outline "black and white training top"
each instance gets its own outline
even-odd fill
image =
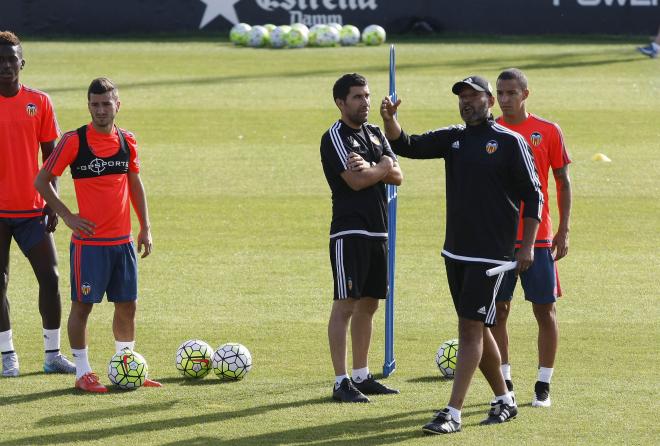
[[[427,132],[421,135],[409,135],[403,132],[397,140],[390,142],[395,153],[405,157],[419,159],[444,158],[446,174],[446,237],[442,253],[444,257],[459,261],[501,264],[513,260],[520,201],[524,203],[523,216],[541,220],[543,197],[531,150],[522,136],[492,121],[488,120],[477,126],[458,125]]]
[[[335,123],[322,136],[320,145],[321,161],[325,176],[332,193],[332,220],[330,230],[330,238],[357,236],[380,239],[387,239],[387,204],[385,184],[381,182],[358,191],[352,190],[340,175],[347,169],[347,157],[350,152],[356,152],[368,162],[378,163],[384,154],[397,160],[388,142],[378,127],[370,124],[363,124],[359,130],[353,129],[340,120]]]

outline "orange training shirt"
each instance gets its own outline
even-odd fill
[[[88,178],[73,179],[80,216],[96,224],[93,236],[83,236],[73,233],[72,242],[76,244],[93,245],[116,245],[131,242],[130,196],[128,182],[128,174],[114,174]],[[44,165],[44,169],[57,176],[61,175],[66,167],[73,163],[78,154],[79,138],[75,130],[63,135],[56,148]],[[112,156],[117,153],[120,147],[120,142],[116,126],[111,134],[103,134],[95,130],[92,124],[87,124],[87,138],[90,149],[95,156],[105,158]],[[137,153],[137,144],[133,134],[121,129],[129,149],[129,172],[139,173],[139,161]]]
[[[59,135],[59,130],[51,101],[46,93],[21,85],[17,94],[12,97],[0,96],[0,191],[0,218],[16,218],[37,217],[43,214],[44,201],[33,185],[41,163],[39,159],[40,143],[54,141]]]
[[[544,198],[541,221],[537,235],[535,247],[551,247],[554,234],[549,210],[548,179],[550,169],[558,169],[568,165],[571,161],[565,147],[562,132],[558,125],[529,113],[526,120],[516,125],[509,124],[501,117],[497,118],[498,123],[522,135],[531,147]],[[523,228],[522,215],[522,202],[521,204],[521,219],[518,226],[517,247],[522,239]]]

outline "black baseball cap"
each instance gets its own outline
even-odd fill
[[[455,83],[452,88],[452,92],[457,95],[459,94],[463,87],[467,86],[477,91],[481,92],[485,92],[492,96],[493,94],[491,84],[484,78],[480,76],[470,76],[461,81]]]

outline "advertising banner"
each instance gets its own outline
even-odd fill
[[[166,33],[198,33],[227,32],[235,23],[262,24],[271,23],[277,25],[301,22],[309,26],[320,23],[352,24],[362,28],[370,24],[379,24],[391,33],[403,33],[422,29],[444,32],[492,34],[655,34],[660,23],[659,0],[467,0],[463,1],[437,0],[131,0],[116,0],[111,3],[86,0],[3,0],[0,15],[0,29],[9,29],[21,34],[32,35],[104,35]]]

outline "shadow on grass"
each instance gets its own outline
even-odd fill
[[[216,442],[221,441],[220,439],[213,437],[195,437],[197,438],[186,439],[178,441],[168,443],[164,443],[160,446],[206,446],[216,444]]]
[[[140,389],[130,390],[124,390],[112,385],[107,386],[108,392],[103,394],[86,392],[76,389],[73,385],[67,388],[26,394],[0,397],[0,407],[11,405],[23,404],[46,399],[59,397],[69,395],[78,395],[87,398],[103,398],[110,394],[121,393],[129,393]]]
[[[185,386],[206,386],[228,384],[235,383],[235,381],[224,381],[219,379],[214,376],[207,376],[209,377],[195,379],[180,377],[175,377],[159,379],[158,381],[164,384],[173,384]]]
[[[392,444],[423,436],[421,425],[428,420],[420,420],[419,415],[429,411],[418,411],[371,418],[363,418],[326,424],[318,423],[311,426],[242,437],[238,439],[227,439],[208,437],[200,437],[190,440],[184,440],[167,443],[164,446],[206,445],[210,444],[217,445],[282,445],[295,444],[334,445],[375,445]]]
[[[645,62],[644,58],[634,55],[620,53],[607,49],[596,51],[572,51],[565,49],[554,52],[545,52],[534,55],[527,54],[504,57],[499,54],[489,58],[477,58],[470,54],[468,46],[465,57],[449,60],[445,58],[423,62],[397,64],[397,70],[404,73],[409,70],[432,69],[445,70],[449,67],[471,71],[477,66],[479,70],[487,70],[500,71],[509,67],[514,66],[527,71],[571,68],[594,66],[612,65],[633,62]],[[210,85],[228,83],[242,83],[254,80],[273,78],[285,79],[290,78],[296,79],[321,76],[335,76],[337,72],[336,67],[325,69],[310,70],[307,64],[289,64],[298,68],[275,71],[264,71],[247,74],[205,77],[180,77],[169,79],[150,79],[134,82],[121,83],[121,89],[142,89],[179,86]],[[370,73],[383,73],[383,64],[371,64],[353,67],[357,72]],[[49,94],[71,92],[77,92],[81,90],[82,86],[58,87],[50,88],[46,86],[44,88]]]
[[[376,445],[393,444],[425,436],[421,430],[422,425],[431,420],[432,416],[429,411],[425,410],[365,419],[358,419],[327,424],[320,424],[312,426],[243,437],[239,439],[224,439],[217,437],[200,437],[167,443],[163,446],[198,446],[211,444],[216,445],[274,445],[309,444],[329,446],[336,445]],[[482,410],[476,410],[468,412],[463,411],[463,426],[478,427],[481,420],[485,418],[486,413]],[[478,419],[468,422],[465,418],[475,414],[479,415]],[[428,416],[420,418],[423,414]]]
[[[297,443],[314,440],[319,444],[352,444],[358,436],[361,442],[367,444],[381,444],[395,442],[413,436],[420,436],[420,414],[429,414],[429,409],[374,418],[358,419],[323,425],[323,418],[308,421],[314,426],[292,429],[279,432],[249,436],[241,439],[239,444],[280,444]],[[331,404],[329,397],[279,403],[243,409],[231,412],[219,412],[196,416],[179,416],[151,421],[138,422],[94,429],[72,430],[48,434],[35,435],[0,442],[0,446],[9,445],[61,444],[73,442],[82,443],[139,433],[150,432],[155,433],[193,426],[204,426],[210,423],[227,422],[248,417],[269,416],[268,412],[314,405],[326,406]],[[138,405],[132,409],[125,406],[95,411],[85,411],[84,419],[111,419],[125,415],[127,409],[145,414],[143,405]],[[46,417],[36,422],[38,426],[63,421],[63,417]],[[225,440],[215,437],[210,444],[236,444],[237,439]],[[157,410],[164,410],[177,402],[172,401],[154,405]],[[186,444],[197,444],[208,439],[200,437],[192,440],[186,440]],[[75,415],[69,415],[72,419],[81,420]],[[411,432],[401,432],[401,429],[411,429]],[[387,433],[388,429],[397,431]],[[341,439],[348,436],[352,438]]]
[[[433,376],[428,376],[413,378],[406,380],[407,382],[414,383],[438,383],[443,384],[447,383],[451,383],[454,381],[450,378],[446,378],[442,376],[438,375],[431,375]]]
[[[129,417],[133,416],[138,418],[146,413],[158,412],[172,409],[178,403],[178,399],[164,402],[151,404],[139,404],[127,405],[93,411],[93,416],[97,419],[109,419],[115,417],[119,414],[123,417]],[[84,411],[84,412],[50,416],[43,418],[33,424],[37,427],[47,427],[55,425],[61,425],[78,424],[83,419],[90,416],[90,411]]]
[[[58,375],[63,375],[58,373],[46,374],[45,372],[41,371],[31,371],[33,372],[22,373],[21,371],[20,376],[22,378],[31,376],[42,375],[53,375],[57,376]]]
[[[81,393],[72,386],[67,388],[27,394],[10,396],[6,396],[0,397],[0,407],[5,407],[9,405],[13,405],[37,401],[45,399],[77,394]]]

